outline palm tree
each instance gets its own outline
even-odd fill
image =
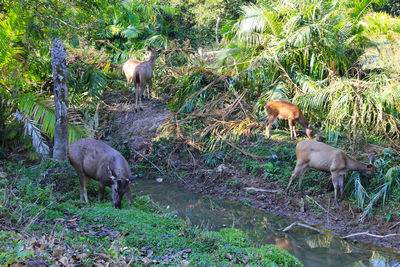
[[[227,49],[222,54],[222,59],[234,61],[239,68],[235,79],[239,82],[247,81],[255,96],[259,97],[255,109],[261,111],[269,99],[276,98],[291,99],[316,117],[326,129],[349,132],[353,137],[370,133],[377,133],[382,136],[399,137],[399,121],[397,117],[398,107],[399,84],[387,73],[366,73],[361,81],[358,63],[366,48],[376,46],[364,33],[364,28],[358,24],[373,1],[334,1],[312,0],[302,1],[298,0],[280,1],[276,0],[243,7],[243,14],[226,36]]]

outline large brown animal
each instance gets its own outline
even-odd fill
[[[305,140],[298,143],[296,147],[296,153],[297,161],[296,166],[289,181],[286,191],[287,193],[294,178],[299,174],[299,188],[302,193],[302,178],[304,174],[310,167],[319,170],[331,173],[333,186],[334,186],[335,204],[338,205],[337,197],[338,193],[339,189],[342,198],[343,196],[344,180],[347,178],[349,171],[357,171],[364,172],[368,177],[372,177],[375,174],[376,168],[373,164],[376,156],[372,153],[369,157],[369,164],[365,164],[350,157],[342,150],[333,147],[323,143],[312,140]]]
[[[272,124],[277,118],[285,120],[288,120],[289,124],[291,138],[292,140],[297,138],[295,127],[295,122],[299,123],[305,130],[308,137],[311,138],[313,130],[312,131],[311,123],[306,120],[301,111],[297,106],[288,101],[282,100],[272,100],[267,104],[266,109],[269,116],[266,125],[266,132],[267,138],[270,138],[270,128]]]
[[[139,110],[138,109],[138,101],[139,103],[139,109],[142,110],[142,102],[141,98],[147,86],[147,92],[148,98],[150,98],[149,87],[150,87],[157,53],[158,53],[162,50],[160,49],[157,50],[149,49],[150,54],[147,60],[143,61],[139,61],[135,59],[130,59],[125,62],[122,68],[122,73],[126,78],[128,87],[133,82],[135,89],[135,111]]]
[[[113,204],[115,208],[121,209],[121,202],[124,195],[127,197],[129,204],[132,204],[132,199],[130,185],[130,181],[136,177],[136,175],[132,175],[130,168],[126,160],[119,152],[103,142],[90,138],[84,138],[72,143],[69,147],[69,159],[72,165],[75,169],[78,175],[80,183],[80,199],[88,202],[86,186],[90,178],[98,181],[98,197],[100,202],[103,198],[105,186],[111,187]]]

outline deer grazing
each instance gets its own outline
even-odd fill
[[[372,177],[375,173],[376,169],[374,165],[375,157],[374,153],[369,155],[369,164],[365,164],[350,157],[342,150],[333,147],[323,143],[312,140],[305,140],[298,143],[296,147],[296,152],[297,162],[286,189],[286,194],[294,178],[299,174],[299,188],[302,193],[302,178],[304,174],[310,167],[319,170],[331,173],[332,181],[334,187],[335,203],[338,207],[337,194],[340,189],[341,198],[343,198],[343,194],[344,180],[347,178],[349,171],[357,171],[364,172],[368,177]]]
[[[126,61],[123,65],[122,70],[122,74],[126,77],[128,89],[130,83],[133,83],[135,88],[135,112],[138,111],[138,101],[139,103],[139,109],[142,110],[142,102],[141,98],[147,86],[147,97],[150,98],[149,87],[150,87],[157,53],[161,52],[161,49],[155,50],[149,48],[149,55],[146,61],[139,61],[135,59],[130,59]]]
[[[268,119],[266,123],[266,132],[267,138],[270,138],[270,128],[272,124],[277,118],[287,120],[289,121],[290,134],[292,140],[297,138],[295,127],[295,122],[299,123],[305,130],[308,137],[311,138],[312,136],[311,120],[307,122],[300,109],[295,105],[288,101],[282,100],[271,100],[266,106],[266,110],[268,114]]]
[[[88,199],[87,195],[86,186],[90,178],[98,181],[98,197],[100,202],[103,198],[105,186],[111,187],[113,204],[115,208],[121,209],[121,202],[124,195],[127,197],[129,204],[132,204],[132,199],[130,185],[131,180],[137,177],[136,175],[132,175],[130,168],[126,160],[119,152],[103,142],[90,138],[84,138],[72,143],[69,147],[69,159],[72,165],[75,169],[78,175],[80,183],[80,199],[88,203]]]

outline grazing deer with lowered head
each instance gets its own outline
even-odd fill
[[[98,197],[100,202],[103,198],[105,186],[111,187],[113,204],[115,208],[121,209],[121,202],[124,195],[127,197],[129,204],[132,204],[132,199],[130,185],[131,180],[137,177],[137,175],[132,175],[129,165],[124,157],[119,152],[103,142],[90,138],[84,138],[72,143],[69,147],[69,159],[72,165],[75,169],[78,175],[80,182],[80,199],[88,203],[88,199],[87,195],[86,186],[90,178],[98,181]]]
[[[266,132],[267,138],[270,138],[270,128],[272,124],[277,118],[287,120],[289,121],[289,125],[291,137],[292,140],[297,138],[295,127],[295,122],[299,123],[305,130],[308,137],[311,138],[312,136],[311,120],[307,122],[300,109],[295,105],[288,101],[282,100],[271,100],[266,106],[266,110],[268,114],[268,119],[266,123]]]
[[[141,98],[147,86],[147,95],[150,99],[149,87],[150,87],[157,53],[161,52],[161,49],[155,50],[149,49],[150,54],[147,60],[143,61],[139,61],[135,59],[130,59],[126,61],[123,65],[122,70],[122,74],[126,77],[128,88],[130,83],[133,83],[135,88],[135,113],[138,109],[138,101],[139,103],[139,109],[142,110],[142,102]]]
[[[294,178],[299,174],[299,188],[302,193],[302,178],[304,174],[310,167],[321,171],[330,172],[332,177],[332,182],[334,187],[335,201],[336,206],[338,206],[337,196],[339,190],[343,199],[344,181],[347,177],[350,171],[357,171],[364,172],[368,177],[372,177],[375,174],[376,168],[373,164],[375,160],[375,155],[370,153],[369,160],[369,164],[365,164],[352,158],[346,154],[343,150],[335,148],[326,144],[312,140],[305,140],[298,143],[296,147],[296,153],[297,161],[296,166],[289,181],[286,191],[286,194]]]

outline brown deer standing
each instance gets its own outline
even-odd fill
[[[296,166],[289,181],[286,191],[287,193],[294,178],[298,175],[299,177],[299,188],[302,193],[302,178],[304,174],[310,167],[319,170],[331,173],[333,186],[334,186],[335,202],[336,206],[338,206],[337,196],[339,190],[342,198],[343,198],[343,194],[344,180],[347,178],[349,171],[360,171],[365,173],[368,177],[372,177],[375,174],[376,168],[373,164],[375,160],[375,156],[373,153],[369,157],[369,164],[365,164],[350,157],[342,150],[333,147],[323,143],[312,140],[305,140],[298,143],[296,147],[296,153],[297,161]]]
[[[135,112],[138,111],[138,101],[139,103],[139,109],[142,110],[142,102],[141,98],[147,86],[147,92],[148,98],[150,98],[149,87],[150,87],[157,53],[161,52],[161,49],[155,50],[149,49],[150,54],[147,60],[143,61],[139,61],[135,59],[130,59],[125,62],[122,68],[122,74],[127,78],[127,85],[129,89],[129,83],[133,83],[135,88]]]
[[[103,200],[104,191],[106,186],[111,187],[113,204],[115,208],[121,209],[121,202],[124,195],[127,197],[129,204],[133,203],[130,186],[130,182],[138,176],[136,175],[132,175],[129,165],[125,158],[119,152],[103,142],[90,138],[84,138],[72,143],[69,147],[69,159],[72,165],[75,169],[78,175],[80,183],[80,199],[88,203],[88,199],[87,195],[86,186],[90,178],[98,181],[98,199]]]
[[[311,138],[312,136],[311,120],[307,122],[300,109],[295,105],[288,101],[282,100],[271,100],[266,106],[266,110],[268,114],[268,119],[266,123],[266,132],[267,138],[270,138],[270,128],[272,124],[277,118],[287,120],[289,121],[290,134],[292,140],[297,138],[295,127],[295,122],[299,123],[305,130],[308,137]]]

